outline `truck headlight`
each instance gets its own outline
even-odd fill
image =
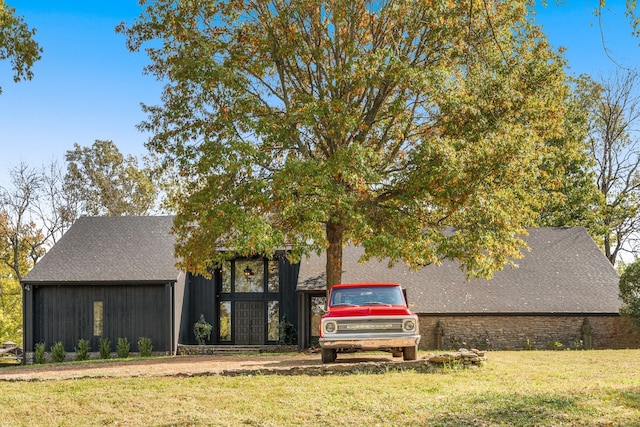
[[[337,326],[337,325],[335,321],[326,321],[324,325],[324,331],[328,333],[332,333],[336,332]]]
[[[410,332],[415,330],[416,328],[416,323],[415,321],[411,319],[408,319],[403,321],[403,330],[407,332]]]

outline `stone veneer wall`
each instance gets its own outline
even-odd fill
[[[582,338],[581,332],[584,319],[588,317],[592,332],[593,349],[640,348],[640,328],[634,326],[630,319],[614,315],[452,315],[424,315],[420,316],[420,332],[422,336],[420,348],[426,350],[436,350],[436,325],[439,320],[443,329],[441,349],[456,349],[460,347],[501,350],[548,349],[549,343],[560,342],[565,349],[574,347]]]

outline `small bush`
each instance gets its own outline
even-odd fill
[[[562,350],[564,346],[561,342],[557,341],[547,342],[547,349],[552,350]]]
[[[206,341],[210,339],[210,337],[213,326],[206,321],[203,314],[201,314],[200,318],[194,325],[194,333],[196,341],[200,345],[204,345]]]
[[[125,337],[123,338],[118,338],[117,344],[116,347],[116,351],[119,358],[128,358],[130,350],[130,344],[127,338]]]
[[[37,364],[41,364],[45,363],[45,344],[43,343],[39,343],[35,344],[35,363]]]
[[[79,361],[83,361],[88,359],[88,355],[90,347],[89,342],[89,341],[84,339],[80,339],[78,342],[78,346],[75,350],[76,354],[76,360]]]
[[[151,339],[147,337],[140,337],[137,342],[138,346],[138,350],[140,354],[141,357],[147,357],[151,356],[152,350],[153,348]]]
[[[52,358],[55,362],[59,363],[64,361],[66,356],[66,352],[62,343],[62,342],[58,341],[50,348]]]
[[[575,339],[574,341],[570,342],[569,347],[569,349],[574,350],[585,350],[584,342],[583,341],[579,339]]]
[[[102,337],[101,339],[100,337],[99,347],[100,357],[103,359],[108,359],[110,358],[111,348],[111,343],[109,339],[104,337]]]

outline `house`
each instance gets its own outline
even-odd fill
[[[47,348],[59,340],[69,352],[81,338],[89,340],[93,351],[97,351],[100,337],[107,337],[113,342],[122,336],[134,343],[141,337],[150,337],[155,350],[173,355],[181,344],[196,344],[193,327],[201,315],[214,326],[209,345],[275,345],[283,342],[294,343],[303,348],[313,345],[318,330],[317,324],[325,302],[325,256],[313,256],[295,264],[290,264],[284,250],[271,259],[259,257],[231,259],[208,278],[177,270],[173,249],[176,241],[171,234],[172,216],[149,217],[81,217],[22,281],[24,308],[24,349],[32,351],[36,343],[44,343]],[[478,279],[467,280],[454,261],[413,271],[399,264],[389,269],[386,262],[357,263],[363,250],[349,245],[344,249],[343,282],[382,281],[398,282],[405,288],[411,307],[420,317],[422,337],[421,348],[452,347],[464,343],[495,348],[539,348],[555,341],[568,346],[586,337],[595,348],[640,347],[640,335],[629,321],[619,316],[618,275],[583,228],[534,228],[525,239],[530,248],[514,269],[508,266],[489,281]]]
[[[97,351],[100,337],[108,337],[113,344],[120,337],[127,337],[132,344],[142,337],[150,337],[155,350],[171,352],[175,350],[178,339],[178,320],[181,315],[186,275],[175,267],[174,247],[175,239],[170,234],[173,217],[81,217],[76,222],[23,279],[23,321],[24,349],[28,352],[33,350],[36,343],[44,343],[47,349],[56,342],[61,341],[67,351],[72,350],[81,338],[89,340],[93,352]]]
[[[468,346],[501,349],[545,348],[556,343],[579,346],[584,334],[590,334],[591,346],[598,348],[617,348],[640,347],[640,331],[628,319],[619,317],[618,274],[583,227],[558,228],[531,228],[523,238],[530,250],[523,250],[524,258],[515,261],[513,268],[507,265],[490,280],[473,278],[468,281],[456,261],[444,261],[440,266],[430,265],[414,272],[400,264],[388,269],[388,262],[371,261],[365,264],[357,262],[363,252],[362,248],[346,246],[343,256],[343,282],[387,281],[400,283],[406,291],[411,310],[419,314],[422,338],[420,348],[430,349]],[[298,280],[299,302],[302,328],[319,318],[319,308],[324,302],[325,256],[317,256],[302,261]],[[309,334],[318,329],[313,326]],[[438,333],[442,342],[438,346]]]

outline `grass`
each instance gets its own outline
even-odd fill
[[[319,425],[340,426],[344,425],[507,426],[640,426],[640,350],[607,350],[603,351],[573,351],[489,352],[487,365],[479,369],[463,369],[452,365],[437,373],[390,372],[378,375],[310,376],[276,376],[153,378],[86,379],[38,382],[0,382],[0,426],[53,425],[121,425],[132,426],[163,425],[227,425],[272,426]]]

